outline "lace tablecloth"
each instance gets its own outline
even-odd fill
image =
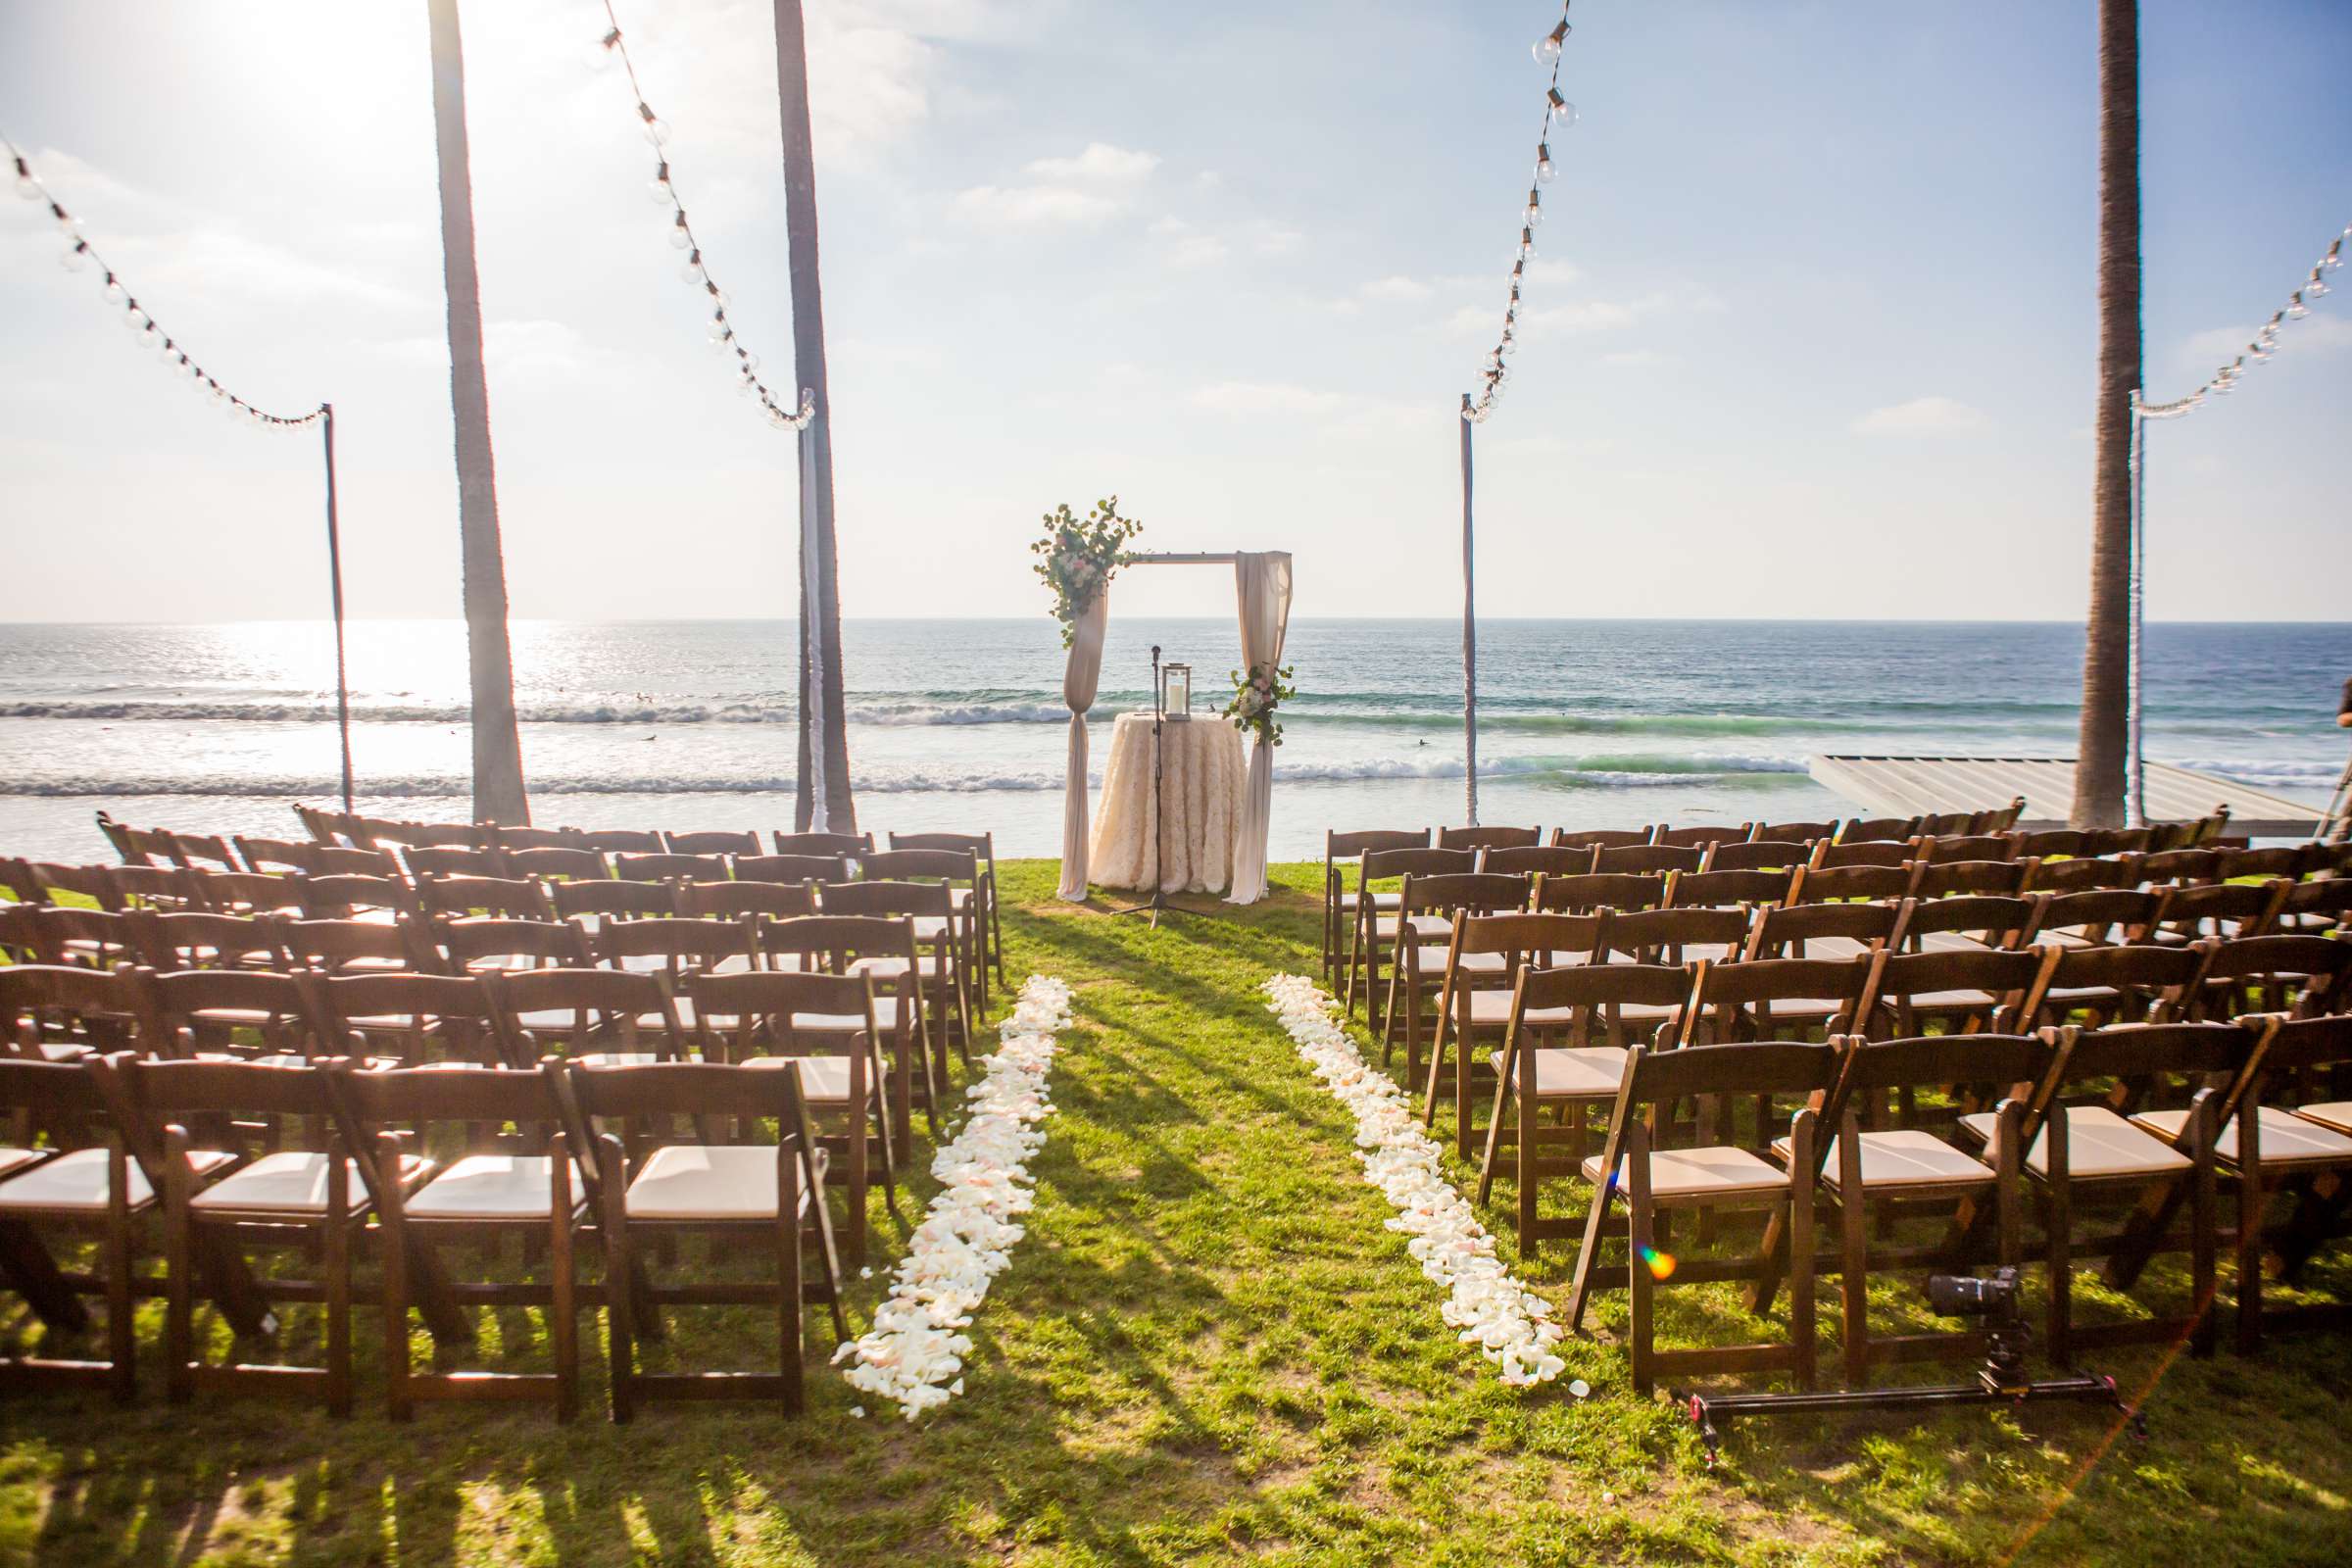
[[[1196,716],[1166,723],[1163,732],[1165,834],[1160,846],[1160,885],[1165,892],[1215,892],[1227,887],[1246,776],[1241,732],[1220,717]],[[1152,713],[1123,713],[1115,720],[1091,845],[1092,882],[1104,887],[1141,890],[1150,887],[1153,853],[1153,732]]]

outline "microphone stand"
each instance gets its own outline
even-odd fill
[[[1167,902],[1163,885],[1164,826],[1164,753],[1165,694],[1161,684],[1161,647],[1153,644],[1151,650],[1153,713],[1152,745],[1153,757],[1152,830],[1152,851],[1150,898],[1143,903],[1109,911],[1116,915],[1147,914],[1150,925],[1155,930],[1162,912],[1184,913],[1189,912]]]

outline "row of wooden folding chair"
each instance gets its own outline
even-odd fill
[[[1580,1325],[1597,1290],[1629,1291],[1633,1380],[1642,1389],[1670,1374],[1778,1369],[1808,1387],[1815,1380],[1814,1279],[1823,1271],[1840,1275],[1844,1382],[1862,1387],[1876,1362],[1959,1353],[1970,1336],[1873,1333],[1866,1286],[1875,1271],[2045,1261],[2048,1354],[2062,1366],[2086,1345],[2180,1339],[2208,1354],[2216,1336],[2217,1259],[2225,1247],[2237,1252],[2237,1344],[2252,1350],[2268,1326],[2347,1321],[2343,1307],[2266,1310],[2266,1275],[2294,1279],[2344,1227],[2343,1180],[2352,1170],[2352,1100],[2341,1099],[2352,1060],[2352,1018],[2270,1018],[2086,1033],[2070,1028],[2006,1034],[1633,1050],[1626,1055],[1601,1153],[1582,1163],[1591,1192],[1571,1285],[1568,1319]],[[1662,1351],[1654,1344],[1654,1295],[1663,1285],[1745,1280],[1751,1311],[1764,1312],[1785,1277],[1791,1295],[1785,1342]],[[2127,1290],[2157,1250],[2189,1254],[2189,1294],[2185,1311],[2088,1327],[2074,1320],[2075,1260],[2104,1255],[2110,1284]],[[1961,1144],[1911,1126],[1886,1126],[1878,1104],[1892,1093],[1987,1083],[1998,1102],[1961,1117]],[[1681,1104],[1752,1099],[1789,1102],[1788,1131],[1765,1150],[1677,1117]],[[1669,1216],[1687,1208],[1700,1215],[1699,1242],[1717,1211],[1746,1209],[1768,1216],[1761,1240],[1733,1256],[1675,1254]],[[1876,1215],[1890,1208],[1931,1219],[1940,1239],[1907,1247],[1873,1242]],[[2078,1202],[2126,1211],[2119,1233],[2076,1239]],[[2186,1085],[2185,1107],[2131,1111],[2132,1098],[2166,1080]],[[2330,1073],[2335,1100],[2268,1103],[2285,1084]],[[1816,1256],[1816,1206],[1837,1210],[1837,1243],[1827,1257]],[[2236,1224],[2222,1223],[2216,1188],[2236,1187]],[[2274,1187],[2294,1200],[2281,1223],[2270,1221]],[[2039,1246],[2027,1244],[2027,1202],[2040,1210]],[[2103,1098],[2069,1103],[2069,1091],[2105,1085]]]
[[[136,1392],[133,1297],[164,1295],[169,1396],[315,1389],[336,1415],[354,1404],[351,1310],[357,1299],[380,1304],[389,1412],[406,1419],[418,1399],[552,1398],[563,1420],[577,1409],[577,1307],[582,1298],[608,1307],[613,1416],[625,1420],[646,1397],[750,1396],[800,1408],[803,1300],[828,1305],[837,1343],[847,1332],[825,1186],[828,1161],[795,1072],[707,1064],[542,1064],[528,1069],[360,1070],[343,1058],[291,1067],[218,1060],[144,1060],[126,1054],[78,1064],[0,1061],[0,1110],[55,1126],[109,1125],[105,1136],[70,1149],[20,1138],[0,1153],[0,1214],[12,1279],[54,1334],[86,1328],[85,1294],[106,1298],[108,1355],[100,1362],[19,1356],[0,1364],[10,1382],[101,1384],[125,1400]],[[768,1305],[778,1313],[779,1354],[775,1371],[655,1376],[637,1367],[636,1340],[661,1335],[662,1303]],[[473,1339],[466,1304],[530,1304],[547,1308],[550,1374],[415,1372],[409,1344],[412,1305],[451,1352]],[[207,1358],[195,1314],[199,1297],[213,1298],[243,1340],[274,1330],[276,1303],[316,1300],[325,1306],[324,1364],[302,1367]],[[647,1243],[689,1228],[727,1237],[729,1255],[773,1247],[772,1280],[654,1285]],[[545,1250],[544,1281],[452,1282],[439,1244],[520,1236]],[[98,1275],[67,1274],[48,1253],[46,1236],[100,1233]],[[318,1280],[256,1274],[249,1253],[293,1246],[319,1259]],[[162,1280],[135,1275],[137,1230],[152,1215],[163,1220]],[[602,1286],[578,1282],[575,1247],[598,1241],[607,1256]],[[354,1257],[371,1247],[381,1260],[381,1287],[362,1289]],[[631,1128],[635,1152],[605,1128]]]

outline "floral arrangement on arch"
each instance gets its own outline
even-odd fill
[[[1291,681],[1293,668],[1261,662],[1252,664],[1246,676],[1241,670],[1231,671],[1236,693],[1223,711],[1240,730],[1255,729],[1260,745],[1280,746],[1283,728],[1275,715],[1281,705],[1295,699],[1297,692]]]
[[[1064,647],[1074,642],[1076,621],[1097,601],[1119,565],[1127,560],[1126,545],[1143,528],[1141,522],[1119,515],[1117,496],[1097,501],[1084,520],[1076,516],[1065,502],[1044,516],[1046,535],[1032,544],[1032,552],[1044,558],[1032,568],[1057,595],[1054,613],[1061,624]]]

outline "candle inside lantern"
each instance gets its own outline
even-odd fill
[[[1190,715],[1192,666],[1185,662],[1167,662],[1162,668],[1162,712],[1171,720],[1189,719]]]

